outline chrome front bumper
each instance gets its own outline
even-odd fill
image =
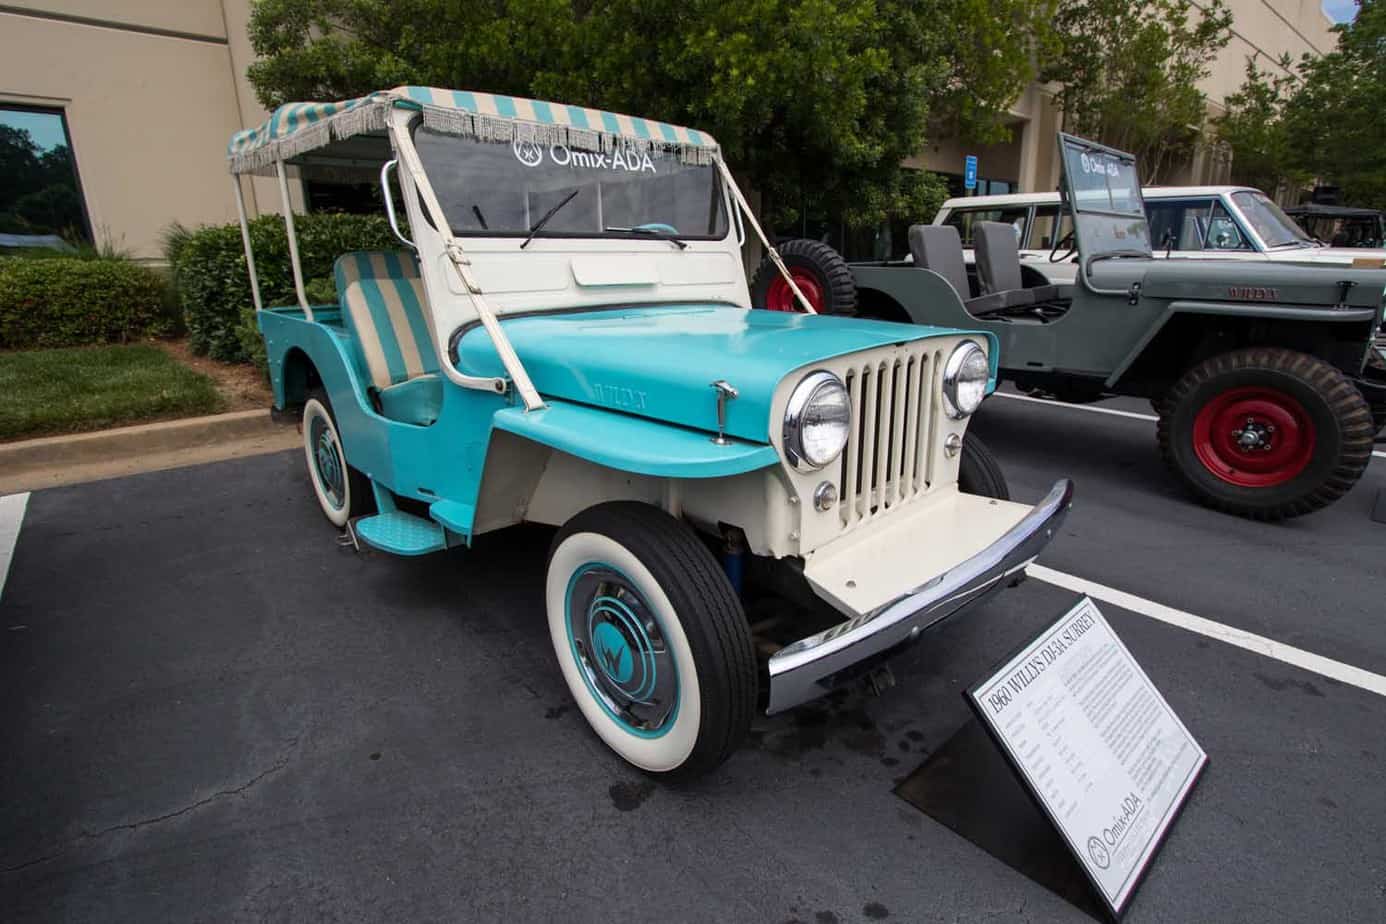
[[[924,631],[980,599],[1032,562],[1055,534],[1071,506],[1074,485],[1066,479],[1056,483],[1044,500],[990,546],[899,597],[842,623],[782,648],[769,659],[769,688],[768,715],[783,711],[828,693],[848,669],[918,638]]]

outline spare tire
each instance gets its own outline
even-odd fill
[[[822,242],[805,239],[793,239],[783,243],[777,249],[795,283],[818,313],[834,315],[854,315],[856,308],[856,289],[852,271],[844,259],[830,246]],[[755,272],[750,287],[752,306],[775,311],[798,312],[803,311],[790,287],[767,254]]]

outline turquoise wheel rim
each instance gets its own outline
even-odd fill
[[[607,715],[631,735],[655,739],[667,733],[677,720],[680,689],[675,657],[661,621],[628,576],[610,564],[595,562],[578,567],[569,579],[565,600],[565,624],[572,656],[590,694]]]
[[[332,429],[321,415],[314,415],[310,425],[310,444],[313,448],[313,462],[316,474],[324,496],[334,510],[342,510],[346,503],[345,480],[345,464],[340,447]]]

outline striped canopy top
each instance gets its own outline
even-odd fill
[[[282,104],[263,125],[234,134],[228,146],[228,160],[232,174],[272,171],[275,161],[286,160],[351,136],[384,130],[391,107],[401,106],[422,111],[424,123],[432,129],[494,141],[532,141],[600,152],[614,150],[619,146],[643,148],[655,147],[676,151],[686,162],[709,163],[718,149],[713,137],[695,130],[639,117],[576,106],[488,93],[414,86],[405,86],[339,102]]]

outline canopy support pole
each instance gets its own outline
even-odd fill
[[[390,127],[396,151],[423,203],[424,209],[437,231],[451,266],[469,295],[478,318],[486,331],[514,387],[527,411],[541,410],[546,406],[514,348],[486,299],[480,286],[469,269],[471,261],[454,235],[445,213],[427,178],[409,133],[396,120]],[[454,366],[439,338],[439,356],[444,374],[464,387],[483,388],[492,382],[505,386],[501,379],[484,379],[464,374]]]
[[[240,176],[233,174],[231,178],[233,185],[243,246],[255,310],[259,313],[263,308],[262,301],[254,259],[248,225]]]
[[[771,243],[752,212],[748,203],[734,181],[729,169],[718,153],[713,159],[725,184],[732,195],[739,209],[744,215],[766,250],[767,254],[789,286],[800,305],[807,314],[818,313],[804,295],[790,273],[777,250]]]
[[[291,265],[298,302],[308,321],[314,320],[312,310],[308,303],[298,248],[292,207],[283,160],[277,160],[275,164],[282,203]]]

